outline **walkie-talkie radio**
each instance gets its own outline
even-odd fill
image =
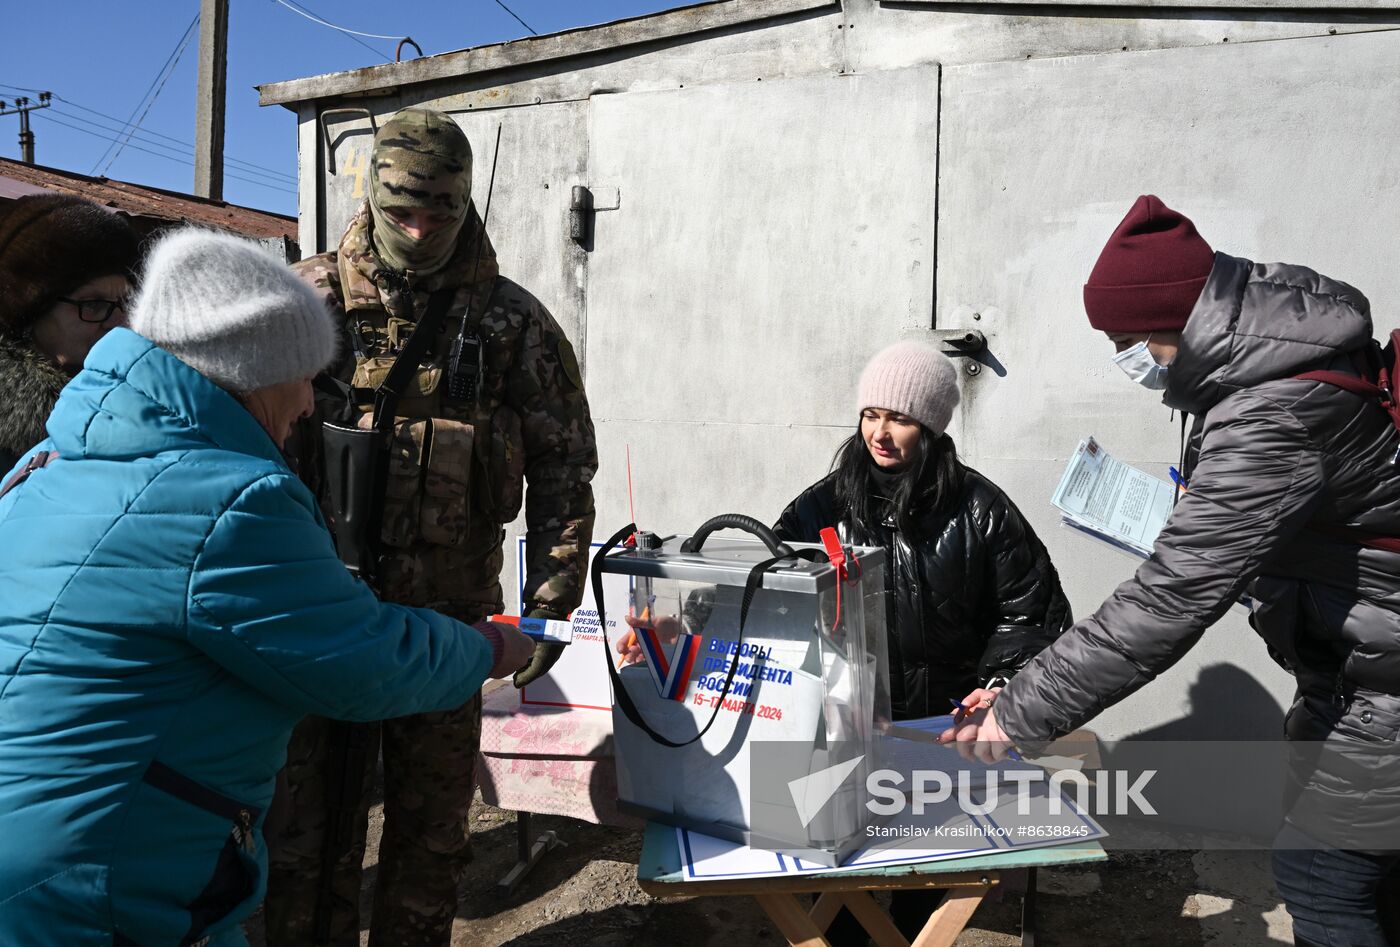
[[[461,402],[475,402],[482,372],[482,342],[475,334],[465,336],[460,334],[453,341],[448,365],[446,394],[449,399]],[[465,329],[465,317],[462,325]]]

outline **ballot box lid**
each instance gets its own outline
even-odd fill
[[[717,585],[744,586],[754,566],[774,556],[764,543],[756,539],[715,535],[709,537],[700,552],[686,552],[681,549],[688,535],[662,537],[660,548],[647,550],[628,547],[612,551],[598,565],[602,572],[643,578],[680,580]],[[819,593],[835,586],[837,578],[835,567],[826,561],[816,562],[794,558],[777,563],[766,570],[761,587],[767,589]],[[868,570],[880,570],[884,564],[884,551],[877,547],[845,547],[855,560],[848,573],[849,578],[858,579]],[[792,549],[822,549],[818,544],[788,543]]]

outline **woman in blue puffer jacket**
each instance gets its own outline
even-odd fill
[[[243,944],[239,924],[264,895],[266,858],[260,829],[293,724],[308,712],[348,720],[378,719],[461,706],[491,677],[518,670],[534,649],[528,638],[504,626],[469,627],[431,611],[381,603],[342,567],[312,496],[285,465],[279,449],[294,422],[311,410],[310,380],[334,355],[333,328],[319,301],[285,266],[256,245],[230,236],[187,230],[167,236],[152,250],[129,329],[113,329],[90,351],[84,369],[64,390],[47,424],[49,436],[5,479],[0,512],[0,943],[86,945]]]

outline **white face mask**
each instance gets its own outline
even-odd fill
[[[1160,365],[1151,354],[1146,339],[1113,356],[1112,361],[1135,382],[1150,390],[1162,390],[1166,389],[1169,366]]]

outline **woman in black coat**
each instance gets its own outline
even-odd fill
[[[792,500],[774,528],[779,537],[788,541],[817,542],[821,528],[835,526],[845,543],[885,548],[891,701],[895,720],[942,715],[974,688],[1009,679],[1072,624],[1070,608],[1047,550],[1007,495],[990,480],[960,462],[946,428],[959,399],[955,370],[950,361],[933,347],[917,342],[900,342],[880,352],[868,363],[859,383],[859,428],[839,447],[831,473]]]
[[[1048,552],[1008,496],[990,480],[960,462],[946,429],[959,400],[955,368],[936,348],[917,342],[900,342],[878,353],[867,365],[859,381],[859,425],[838,449],[831,473],[793,499],[774,527],[778,537],[789,542],[818,542],[821,529],[834,526],[844,543],[884,548],[891,711],[895,720],[943,715],[974,688],[1002,685],[1072,624],[1071,610]],[[941,900],[942,892],[896,892],[890,915],[906,937],[914,938]],[[828,930],[828,942],[844,947],[868,941],[862,927],[843,910]]]

